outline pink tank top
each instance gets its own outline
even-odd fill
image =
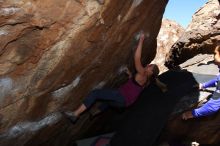
[[[143,88],[142,86],[138,85],[139,84],[135,81],[133,80],[135,79],[130,78],[127,82],[119,87],[119,91],[124,98],[125,98],[126,106],[128,106],[134,103],[138,97],[141,92],[142,92]]]

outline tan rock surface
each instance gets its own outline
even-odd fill
[[[156,56],[152,62],[158,65],[161,73],[167,70],[168,69],[164,66],[166,54],[168,54],[173,44],[180,38],[184,31],[184,28],[176,22],[171,20],[165,19],[163,19],[160,31],[157,38],[157,51]]]
[[[30,0],[0,0],[0,86],[0,121],[1,125],[0,132],[0,145],[17,145],[55,145],[69,145],[70,139],[77,138],[76,134],[84,133],[89,126],[88,121],[83,120],[73,128],[69,128],[61,118],[60,114],[55,111],[64,106],[70,109],[75,109],[92,89],[108,85],[114,86],[114,84],[107,84],[120,73],[121,68],[129,64],[135,45],[136,47],[139,32],[143,30],[149,37],[145,40],[143,57],[144,63],[148,63],[154,58],[156,51],[156,39],[161,23],[162,17],[167,1],[155,0],[151,1],[143,0],[121,0],[120,2],[116,0],[57,0],[53,1],[49,0],[40,1]]]

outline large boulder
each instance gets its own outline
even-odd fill
[[[115,86],[116,83],[111,82],[120,72],[127,65],[132,66],[130,62],[133,58],[134,47],[136,46],[140,31],[145,31],[147,38],[145,42],[143,50],[143,63],[149,63],[154,57],[156,53],[156,38],[160,28],[163,14],[168,0],[163,1],[159,0],[148,1],[146,0],[77,0],[57,0],[53,1],[49,0],[39,1],[32,0],[18,1],[5,0],[0,2],[0,86],[0,121],[1,125],[0,132],[0,144],[5,146],[22,145],[71,145],[70,141],[74,139],[87,130],[90,126],[90,121],[78,122],[75,126],[71,127],[62,120],[60,113],[55,111],[64,106],[72,110],[76,108],[81,102],[88,92],[95,88],[100,88],[104,86]]]
[[[192,20],[192,21],[187,28],[184,34],[180,38],[172,47],[169,53],[166,58],[166,62],[165,65],[169,68],[175,68],[180,64],[196,55],[201,53],[204,54],[209,53],[209,54],[213,53],[213,49],[215,48],[217,39],[218,40],[220,40],[220,30],[219,32],[220,26],[220,11],[219,0],[209,0],[206,4],[193,15]]]

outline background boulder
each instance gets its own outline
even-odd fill
[[[216,41],[220,40],[220,30],[219,32],[220,24],[220,10],[219,1],[217,0],[209,0],[206,4],[195,13],[192,18],[192,22],[189,25],[184,33],[180,38],[172,47],[166,57],[165,65],[169,68],[174,68],[180,64],[196,55],[201,53],[204,54],[211,54],[216,45]]]
[[[172,46],[181,36],[184,32],[185,30],[181,25],[174,21],[168,19],[164,19],[163,18],[162,23],[157,39],[157,52],[155,57],[152,63],[154,63],[158,65],[161,73],[165,71],[167,71],[167,67],[164,65],[166,57],[166,56],[169,52]]]

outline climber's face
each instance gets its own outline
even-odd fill
[[[218,46],[215,48],[214,55],[214,61],[216,65],[220,66],[220,46]]]

